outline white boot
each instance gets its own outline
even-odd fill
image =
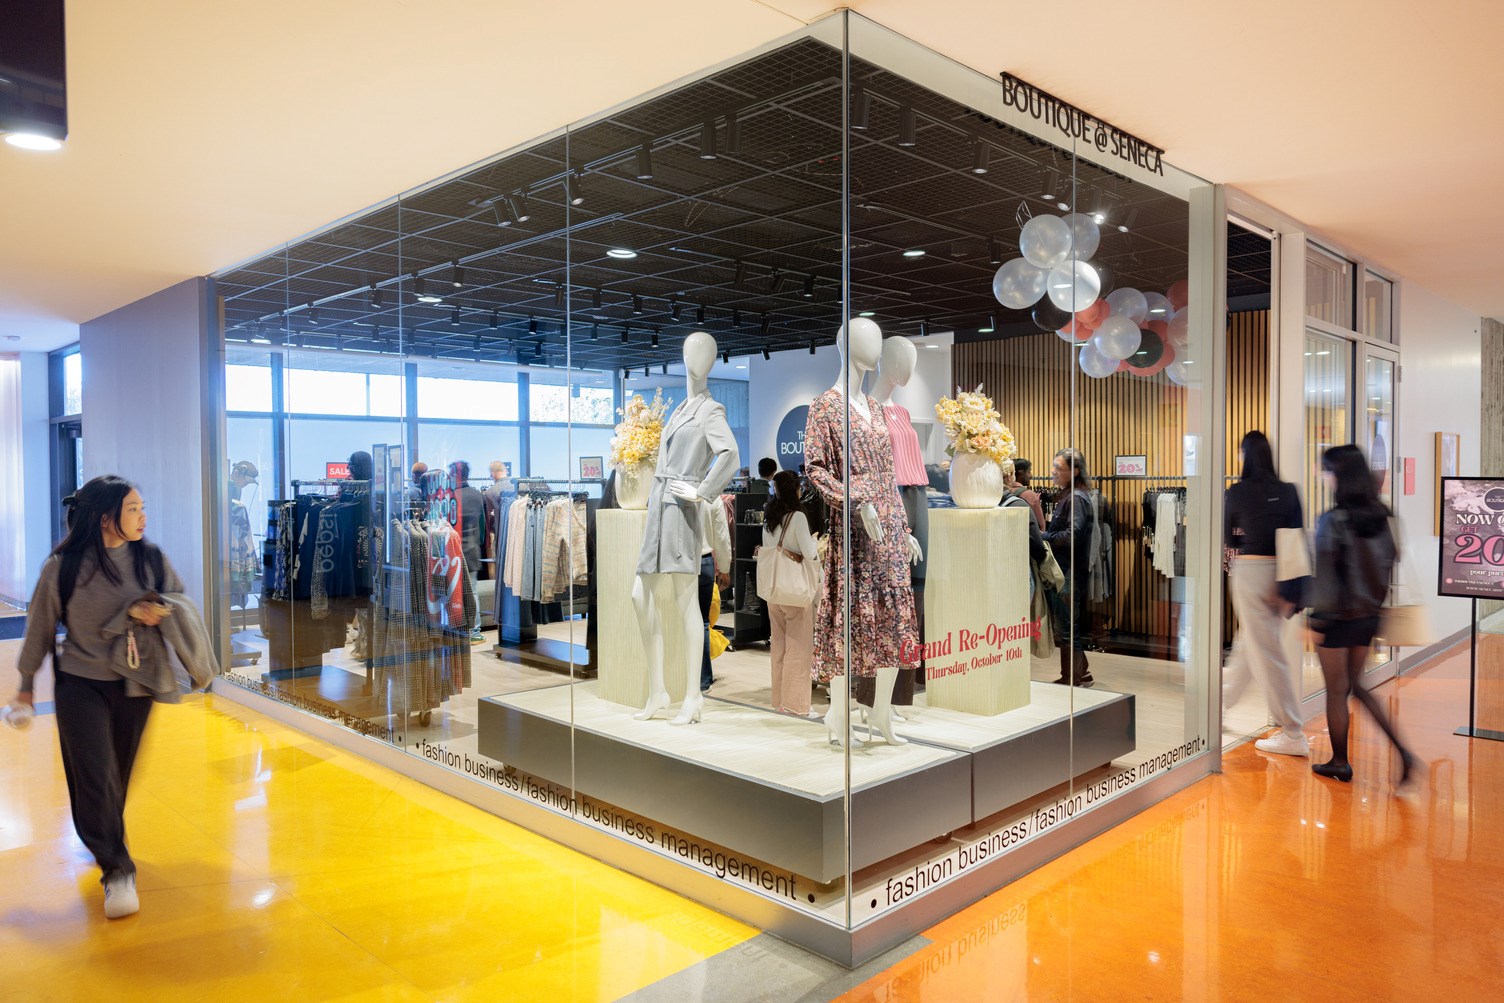
[[[870,727],[876,729],[890,745],[904,745],[907,741],[893,731],[892,700],[893,687],[898,670],[897,665],[878,668],[876,679],[876,689],[873,706],[870,711],[868,717]],[[869,729],[869,740],[872,735]]]
[[[849,731],[850,713],[847,676],[833,676],[829,682],[830,708],[824,719],[831,745],[842,746]],[[852,733],[851,738],[852,748],[860,747],[861,741]]]

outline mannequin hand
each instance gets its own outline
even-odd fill
[[[923,560],[923,553],[921,545],[913,535],[907,535],[907,545],[910,563],[916,565]]]
[[[864,527],[871,538],[878,543],[882,543],[884,539],[884,531],[879,517],[874,505],[869,502],[861,505],[858,511]]]
[[[695,486],[683,480],[669,481],[668,487],[669,493],[682,502],[694,502],[699,500],[698,492]]]

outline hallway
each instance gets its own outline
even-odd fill
[[[142,913],[114,924],[102,919],[97,873],[72,831],[50,715],[28,732],[0,731],[0,953],[10,964],[0,999],[419,1000],[842,1000],[1183,999],[1486,997],[1503,967],[1504,745],[1454,737],[1466,709],[1466,648],[1379,692],[1426,766],[1408,794],[1391,793],[1397,769],[1366,718],[1355,718],[1355,783],[1342,786],[1310,775],[1306,760],[1260,755],[1248,743],[1228,754],[1225,770],[1001,890],[856,973],[846,972],[730,919],[214,696],[156,710],[132,792],[129,821],[140,872]],[[0,682],[11,687],[15,642],[0,643]],[[1319,719],[1308,730],[1323,753]]]

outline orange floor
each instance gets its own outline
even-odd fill
[[[1305,759],[1264,755],[1245,744],[1225,759],[1225,774],[1195,785],[924,933],[933,943],[842,997],[846,1001],[1091,1000],[1502,1000],[1504,990],[1504,743],[1463,739],[1452,734],[1467,718],[1466,647],[1425,671],[1377,691],[1426,768],[1405,796],[1392,793],[1398,766],[1375,725],[1360,713],[1354,727],[1355,782],[1347,786],[1312,776]],[[1323,719],[1307,727],[1315,751],[1327,751]]]

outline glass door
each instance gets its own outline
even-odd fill
[[[1395,486],[1399,476],[1396,454],[1397,435],[1395,398],[1398,363],[1394,353],[1368,348],[1364,355],[1364,399],[1362,407],[1356,410],[1362,415],[1362,433],[1361,444],[1368,456],[1381,499],[1394,511],[1399,489]],[[1394,655],[1394,648],[1375,643],[1368,670],[1372,671],[1391,662]]]
[[[1306,507],[1306,525],[1313,528],[1320,514],[1332,506],[1333,500],[1321,474],[1321,455],[1330,447],[1355,441],[1353,413],[1354,344],[1349,340],[1308,327],[1305,335],[1303,397],[1305,458],[1301,491]],[[1324,682],[1314,649],[1307,642],[1302,665],[1302,693],[1305,698],[1324,690]]]

